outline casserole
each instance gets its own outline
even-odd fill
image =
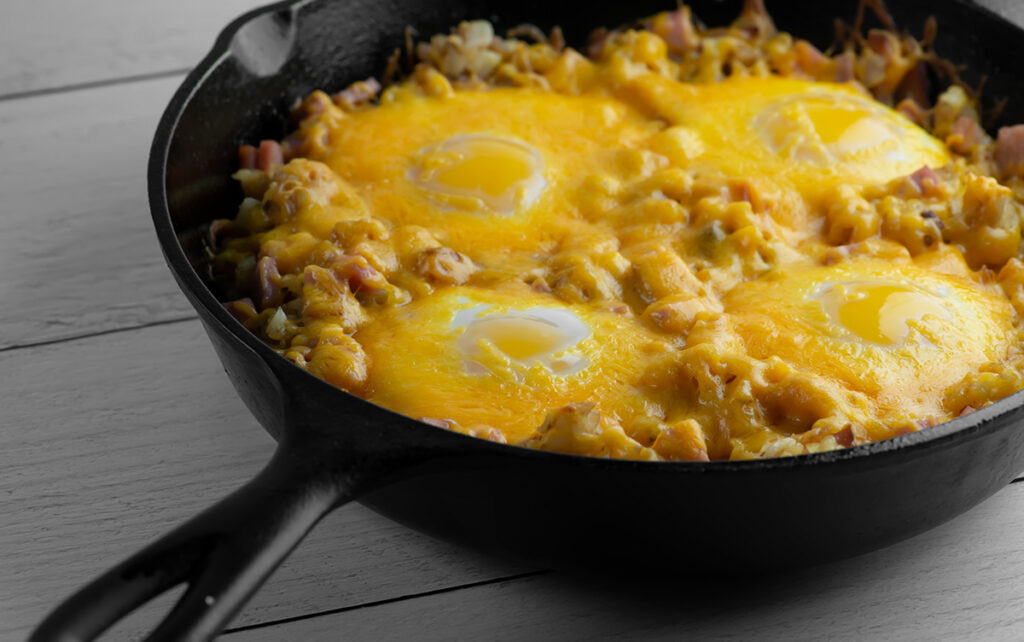
[[[480,11],[468,3],[401,4],[304,2],[274,6],[238,20],[225,31],[209,57],[191,74],[166,111],[156,137],[150,167],[150,193],[155,225],[172,271],[198,312],[237,390],[258,419],[281,443],[269,466],[248,486],[125,562],[74,596],[41,626],[33,639],[92,638],[133,607],[182,582],[190,588],[151,639],[204,639],[214,636],[262,581],[326,511],[356,497],[385,514],[424,531],[491,551],[564,567],[705,573],[762,572],[856,554],[913,534],[960,513],[1009,482],[1024,460],[1024,444],[1016,437],[1022,395],[929,430],[842,451],[752,462],[660,463],[597,460],[500,445],[433,428],[376,407],[340,391],[285,362],[227,315],[197,269],[203,261],[200,226],[232,207],[237,196],[227,178],[233,168],[235,144],[253,134],[280,138],[289,101],[320,86],[338,87],[376,72],[409,23],[424,33],[437,32]],[[958,31],[939,35],[943,54],[992,75],[991,94],[1020,96],[1021,82],[998,72],[1020,31],[990,14],[963,3],[906,2],[892,10],[900,24],[918,24],[929,12]],[[576,2],[553,7],[529,2],[492,6],[505,27],[544,16],[543,28],[561,23],[570,42],[580,42],[591,28],[663,9],[660,3],[595,9]],[[795,4],[771,8],[779,27],[800,35],[830,34],[831,16],[809,15]],[[723,22],[736,13],[736,5],[694,4],[708,22]],[[829,10],[849,17],[856,2]]]
[[[760,1],[752,0],[729,27],[695,27],[688,6],[641,21],[645,27],[604,32],[584,57],[553,33],[534,42],[500,37],[488,21],[466,22],[415,47],[416,64],[400,82],[359,81],[332,96],[316,90],[291,109],[297,128],[284,139],[240,147],[242,201],[235,216],[211,224],[211,271],[232,301],[226,304],[245,326],[299,367],[377,405],[465,434],[566,453],[648,460],[742,459],[818,452],[876,441],[942,423],[1024,388],[1021,324],[1020,177],[1005,160],[1021,153],[1024,127],[1001,128],[996,143],[982,131],[969,86],[945,86],[947,65],[926,42],[878,28],[828,54],[775,28]],[[928,86],[941,87],[932,107]]]

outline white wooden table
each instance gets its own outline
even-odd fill
[[[274,444],[236,398],[196,319],[163,263],[149,221],[144,172],[149,142],[161,110],[186,71],[202,56],[223,23],[258,3],[253,0],[134,2],[126,0],[5,0],[0,28],[0,640],[21,640],[44,613],[76,587],[253,476],[270,455]],[[273,640],[695,638],[782,639],[1024,639],[1024,483],[1011,485],[977,508],[936,530],[874,554],[785,576],[753,581],[594,581],[491,559],[409,531],[357,505],[346,506],[327,518],[263,588],[225,634],[232,641]],[[137,613],[111,633],[108,639],[136,639],[171,603],[174,593]],[[1022,22],[1024,1],[987,0]]]

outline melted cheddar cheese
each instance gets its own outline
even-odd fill
[[[851,85],[771,77],[731,79],[709,85],[681,83],[656,75],[646,74],[631,80],[624,91],[631,101],[640,103],[669,123],[691,132],[701,151],[686,164],[695,171],[717,173],[737,177],[759,177],[774,188],[800,195],[806,204],[819,209],[832,190],[842,185],[878,185],[911,173],[923,166],[940,167],[952,161],[947,147],[903,116],[876,102]]]
[[[643,365],[650,357],[672,349],[666,338],[617,314],[579,305],[566,305],[529,291],[516,294],[464,287],[445,288],[408,305],[387,311],[355,335],[376,367],[369,373],[367,400],[414,416],[445,418],[465,426],[500,426],[508,441],[522,442],[535,431],[551,408],[586,399],[617,421],[632,421],[645,415],[644,403],[634,393]]]
[[[284,140],[280,159],[261,160],[236,174],[246,195],[235,221],[221,221],[213,272],[240,297],[228,308],[298,366],[373,403],[451,430],[508,443],[588,455],[653,460],[743,459],[818,452],[883,439],[949,420],[1021,389],[1024,264],[1019,260],[1021,207],[1016,186],[998,182],[987,137],[964,143],[971,106],[954,88],[945,93],[924,127],[912,121],[913,109],[889,107],[903,76],[871,76],[867,50],[854,68],[858,82],[843,82],[843,64],[774,29],[753,2],[732,28],[693,32],[701,47],[687,40],[683,10],[654,17],[641,29],[612,32],[587,58],[571,48],[496,37],[488,23],[463,23],[455,34],[420,45],[416,70],[369,102],[371,83],[358,83],[333,98],[316,91],[296,108],[297,131]],[[909,71],[915,59],[889,61]]]

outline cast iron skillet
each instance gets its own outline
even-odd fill
[[[380,408],[333,387],[279,357],[226,313],[205,278],[202,225],[235,211],[241,195],[231,180],[238,144],[285,135],[289,104],[315,88],[340,89],[351,81],[378,74],[410,24],[423,36],[444,31],[464,18],[491,18],[501,29],[531,21],[545,29],[561,24],[570,43],[581,45],[592,27],[618,24],[675,6],[672,0],[640,0],[626,3],[532,0],[473,2],[466,0],[309,0],[276,4],[245,15],[226,28],[207,57],[187,78],[162,117],[152,148],[148,175],[151,209],[163,252],[179,285],[194,306],[234,386],[258,420],[280,443],[266,469],[241,489],[84,587],[50,614],[31,640],[91,640],[127,613],[172,587],[186,582],[188,589],[149,640],[206,640],[214,637],[323,515],[354,498],[413,528],[490,552],[563,568],[603,570],[615,567],[689,574],[763,572],[855,555],[919,533],[957,515],[1007,484],[1024,466],[1024,440],[1016,434],[1024,400],[1022,393],[950,423],[887,441],[823,454],[751,462],[651,463],[584,458],[496,444],[429,426]],[[918,31],[929,13],[939,18],[939,53],[969,66],[968,81],[989,75],[988,95],[1012,97],[1003,122],[1024,122],[1024,77],[1008,68],[1024,34],[1001,18],[961,0],[903,0],[891,9],[899,24]],[[807,11],[806,3],[774,1],[768,6],[780,28],[828,46],[835,16],[852,20],[857,0],[832,3],[825,12]],[[739,2],[696,1],[694,10],[710,24],[725,24],[738,14]]]

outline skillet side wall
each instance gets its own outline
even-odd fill
[[[365,497],[366,504],[396,520],[441,537],[499,553],[565,567],[661,565],[662,569],[694,572],[755,571],[843,557],[881,546],[943,522],[998,490],[1024,466],[1024,445],[1014,425],[1022,413],[1020,395],[1003,403],[1016,406],[984,426],[968,420],[952,439],[881,448],[869,457],[819,458],[812,463],[768,461],[746,467],[635,464],[565,457],[504,447],[430,428],[363,402],[303,373],[217,314],[209,294],[193,283],[166,235],[161,239],[177,279],[197,309],[235,387],[256,418],[277,438],[286,430],[322,443],[340,478],[378,477],[389,483]],[[305,2],[250,18],[237,32],[229,49],[198,82],[171,134],[166,180],[171,223],[191,266],[205,276],[201,224],[233,214],[242,196],[228,176],[235,170],[237,145],[286,134],[288,105],[315,88],[336,90],[355,80],[379,73],[392,50],[402,44],[404,26],[414,24],[422,38],[467,18],[498,18],[499,30],[528,20],[544,28],[561,23],[570,42],[580,46],[593,26],[618,24],[675,4],[649,0],[628,4],[512,2],[470,3],[451,0],[406,2],[355,0],[341,3]],[[1021,32],[960,3],[911,0],[892,7],[898,22],[917,32],[929,12],[940,20],[939,53],[970,64],[975,76],[990,72],[989,95],[1024,96],[1024,79],[1005,72],[1006,54],[1019,42]],[[779,27],[828,46],[834,14],[851,21],[857,0],[831,4],[828,15],[807,11],[807,3],[774,1],[768,5]],[[710,24],[727,22],[737,14],[740,2],[693,2],[696,14]],[[1024,100],[1014,100],[1005,116],[1008,122],[1024,119]]]
[[[924,531],[958,515],[1004,487],[1019,471],[1024,454],[1016,417],[1003,416],[983,437],[945,446],[891,452],[822,465],[749,467],[741,470],[685,469],[660,470],[658,466],[642,466],[612,472],[599,464],[507,457],[465,462],[452,458],[437,463],[433,472],[411,482],[384,488],[362,499],[362,503],[395,520],[444,539],[456,541],[500,555],[559,568],[589,572],[614,570],[645,574],[746,574],[781,571],[865,553]]]
[[[805,463],[806,458],[700,466],[645,464],[570,457],[506,447],[432,428],[350,398],[339,400],[335,389],[296,370],[276,372],[249,359],[224,326],[203,320],[233,383],[253,412],[266,412],[264,394],[285,390],[285,421],[312,443],[320,444],[336,479],[370,482],[370,492],[359,501],[390,518],[431,535],[504,557],[584,572],[607,570],[642,573],[733,574],[772,572],[828,561],[872,550],[931,528],[972,507],[1010,482],[1024,464],[1019,412],[1003,414],[961,433],[963,437],[822,463]]]

